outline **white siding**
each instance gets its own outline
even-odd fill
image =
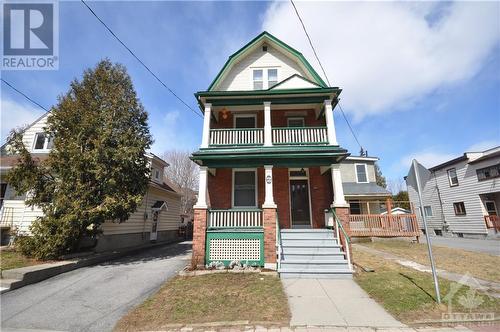
[[[287,78],[295,74],[298,74],[305,77],[309,77],[307,75],[296,62],[276,49],[268,45],[268,52],[262,52],[262,46],[251,52],[232,67],[225,77],[215,89],[219,91],[253,90],[253,69],[270,68],[278,68],[278,82],[282,81]]]
[[[312,83],[307,81],[300,77],[295,76],[282,84],[281,84],[275,88],[278,89],[292,89],[311,88],[318,88],[318,86]]]
[[[24,199],[14,199],[12,200],[4,200],[3,207],[2,205],[1,223],[7,225],[11,226],[19,232],[25,234],[29,234],[29,227],[34,220],[38,217],[44,216],[42,210],[38,207],[32,207],[25,205]]]
[[[427,219],[429,231],[433,233],[433,230],[442,230],[444,225],[443,220],[443,212],[441,208],[439,192],[438,188],[436,186],[434,177],[432,177],[427,183],[424,188],[423,197],[424,206],[431,206],[432,210],[432,216],[428,216]],[[413,205],[417,216],[417,220],[421,229],[424,228],[421,214],[420,210],[420,206],[418,202],[418,196],[416,191],[413,187],[409,186],[408,189],[409,198]]]
[[[158,226],[158,231],[173,230],[177,230],[180,223],[180,198],[177,194],[171,193],[158,189],[150,187],[148,192],[138,210],[132,214],[128,220],[122,223],[105,222],[102,226],[103,234],[108,235],[134,233],[149,232],[151,231],[152,212],[151,207],[156,201],[166,201],[169,210],[163,210],[160,214]],[[146,221],[144,218],[145,213],[147,213],[148,217]]]
[[[499,178],[482,181],[478,181],[476,171],[478,169],[497,164],[500,162],[500,158],[496,158],[469,165],[468,160],[462,161],[434,172],[425,186],[423,195],[424,205],[429,205],[433,206],[434,217],[429,219],[432,227],[441,229],[442,221],[438,213],[440,208],[437,193],[438,189],[441,196],[444,219],[449,226],[449,231],[454,233],[475,234],[487,234],[487,230],[485,226],[484,219],[485,211],[480,196],[482,194],[500,192]],[[458,186],[450,186],[447,171],[449,168],[455,168],[457,173],[459,184]],[[456,202],[464,202],[466,211],[466,215],[460,216],[455,215],[453,204]],[[411,200],[417,208],[418,206],[418,198],[413,188],[409,187],[408,190]]]

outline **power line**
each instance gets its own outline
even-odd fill
[[[306,28],[304,23],[293,0],[290,0],[291,3],[300,22],[302,26],[304,32],[307,38],[316,59],[319,64],[319,65],[328,84],[330,87],[330,82],[327,75],[325,70],[321,62]],[[358,145],[359,145],[361,150],[364,151],[364,150],[357,137],[340,104],[340,99],[338,104],[341,112],[341,113]]]
[[[84,0],[80,0],[92,14],[108,31],[135,59],[163,86],[176,98],[190,110],[199,117],[202,118],[202,116],[191,107],[160,79],[141,59],[121,40],[111,29],[94,11]]]
[[[8,82],[2,78],[0,78],[0,80],[12,89],[21,95],[32,103],[36,105],[41,108],[47,112],[50,112],[46,108],[37,102],[35,101],[24,93],[19,90],[10,83]]]

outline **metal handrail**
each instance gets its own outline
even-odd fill
[[[351,261],[349,247],[350,239],[342,224],[340,220],[336,214],[334,209],[332,208],[331,210],[333,215],[336,222],[336,228],[340,228],[342,232],[345,239],[345,247],[344,249],[346,253],[346,256],[348,264],[350,270],[353,271]],[[338,229],[337,230],[337,234],[339,234]]]

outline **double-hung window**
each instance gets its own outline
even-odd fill
[[[263,88],[263,70],[261,69],[255,69],[257,70],[253,70],[253,89],[256,90],[262,90]]]
[[[366,164],[355,164],[356,178],[358,183],[368,183],[367,166]]]
[[[459,216],[462,215],[466,215],[466,211],[464,202],[455,202],[457,203],[453,203],[453,204],[455,215]]]
[[[41,150],[50,150],[53,146],[53,139],[51,136],[44,133],[36,133],[35,136],[33,148],[34,151]]]
[[[450,186],[458,186],[459,184],[457,173],[455,168],[452,168],[447,170],[449,182]]]
[[[257,199],[256,195],[257,191],[256,185],[257,175],[255,170],[234,170],[233,177],[233,207],[257,207]]]
[[[268,88],[270,88],[277,84],[278,82],[278,70],[276,69],[268,69],[267,73],[268,75]]]
[[[424,206],[424,210],[425,216],[429,217],[433,216],[432,207],[430,206]]]

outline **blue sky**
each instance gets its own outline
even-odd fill
[[[379,156],[383,172],[392,183],[406,174],[410,160],[415,157],[428,167],[472,149],[479,149],[500,144],[500,8],[498,3],[353,3],[297,2],[298,6],[322,59],[332,85],[343,88],[342,104],[362,144],[371,155]],[[304,53],[314,67],[318,66],[288,2],[155,2],[89,2],[96,12],[151,69],[195,109],[196,103],[192,93],[206,88],[230,54],[265,29]],[[106,57],[127,67],[139,96],[150,116],[150,125],[155,141],[152,150],[159,154],[171,148],[195,150],[200,142],[202,121],[182,105],[148,73],[109,34],[80,2],[60,2],[59,71],[4,71],[1,76],[47,108],[57,103],[57,96],[66,91],[71,80],[81,76],[82,71]],[[2,142],[9,128],[33,121],[44,112],[2,84],[1,97]],[[337,111],[335,118],[340,143],[354,155],[360,151],[341,116]]]

